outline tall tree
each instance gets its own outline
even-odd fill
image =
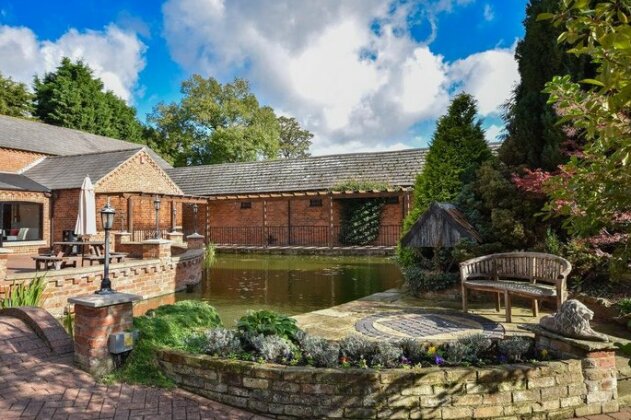
[[[33,107],[33,96],[28,90],[25,84],[16,82],[9,77],[4,77],[0,72],[0,114],[2,114],[17,117],[30,117]]]
[[[137,142],[141,141],[142,127],[136,118],[136,111],[110,91],[105,92],[102,81],[94,76],[92,70],[80,60],[74,63],[68,58],[63,58],[60,64],[55,71],[45,74],[43,78],[35,77],[34,83],[35,97],[36,101],[34,114],[41,120],[50,124],[87,131],[96,134]]]
[[[183,97],[179,103],[159,104],[148,118],[161,136],[159,150],[168,150],[172,161],[177,165],[195,165],[215,163],[251,161],[260,158],[273,158],[277,156],[279,147],[279,124],[273,110],[269,107],[260,105],[254,94],[250,92],[248,81],[236,78],[234,82],[223,85],[213,78],[205,79],[198,75],[194,75],[182,83]]]
[[[303,129],[295,118],[290,118],[282,116],[278,118],[280,133],[279,157],[284,158],[298,158],[311,156],[310,155],[309,149],[312,143],[313,134],[307,130]]]
[[[564,53],[564,47],[557,44],[557,39],[561,33],[560,29],[536,20],[539,14],[553,12],[559,9],[560,0],[530,0],[526,10],[526,17],[524,21],[525,36],[517,45],[515,55],[521,80],[513,92],[513,97],[507,106],[505,117],[507,128],[507,137],[500,150],[500,159],[511,166],[525,165],[530,168],[554,169],[564,158],[560,151],[560,145],[564,138],[561,128],[555,125],[557,118],[555,112],[547,102],[548,96],[543,90],[546,84],[554,75],[568,74],[576,80],[592,76],[594,67],[583,57],[578,58]]]
[[[414,208],[406,219],[405,226],[409,227],[429,206],[434,201],[453,201],[462,189],[464,178],[474,172],[481,163],[491,158],[491,152],[485,140],[484,132],[481,127],[481,123],[477,118],[477,104],[471,95],[462,92],[451,101],[447,114],[439,118],[422,171],[418,176],[414,188]]]

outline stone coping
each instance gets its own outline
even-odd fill
[[[61,270],[50,270],[42,273],[46,273],[46,277],[71,277],[77,275],[83,275],[95,273],[99,274],[103,273],[103,265],[89,266],[73,268],[65,268]],[[117,270],[149,266],[164,263],[164,261],[156,258],[148,259],[139,259],[129,258],[125,262],[110,264],[110,272]],[[175,263],[199,257],[204,251],[200,249],[188,249],[186,252],[170,257],[171,262]],[[15,273],[8,275],[5,281],[24,280],[31,280],[35,273],[33,272],[27,272],[23,273]]]
[[[116,292],[111,294],[95,294],[85,295],[68,298],[68,302],[76,305],[80,305],[95,308],[99,308],[138,301],[143,299],[143,297],[135,294],[121,293]]]
[[[527,325],[525,324],[518,327],[542,336],[555,339],[569,344],[574,347],[587,351],[592,351],[615,350],[616,348],[613,342],[607,342],[583,340],[567,337],[549,331],[538,325]]]

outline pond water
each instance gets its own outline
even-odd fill
[[[326,257],[262,255],[220,255],[216,259],[212,269],[206,273],[200,285],[191,293],[182,292],[175,295],[176,300],[197,299],[206,301],[217,309],[225,325],[230,326],[249,310],[268,309],[291,315],[317,310],[336,305],[401,285],[403,279],[399,267],[393,259],[378,257]]]

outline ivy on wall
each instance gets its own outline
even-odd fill
[[[380,226],[381,217],[385,202],[384,198],[360,198],[356,199],[346,199],[341,201],[342,207],[342,220],[339,241],[344,245],[366,245],[371,243],[378,237]]]

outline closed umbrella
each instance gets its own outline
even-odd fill
[[[96,208],[94,188],[88,175],[86,176],[83,182],[80,193],[78,214],[74,232],[78,236],[96,235]]]

